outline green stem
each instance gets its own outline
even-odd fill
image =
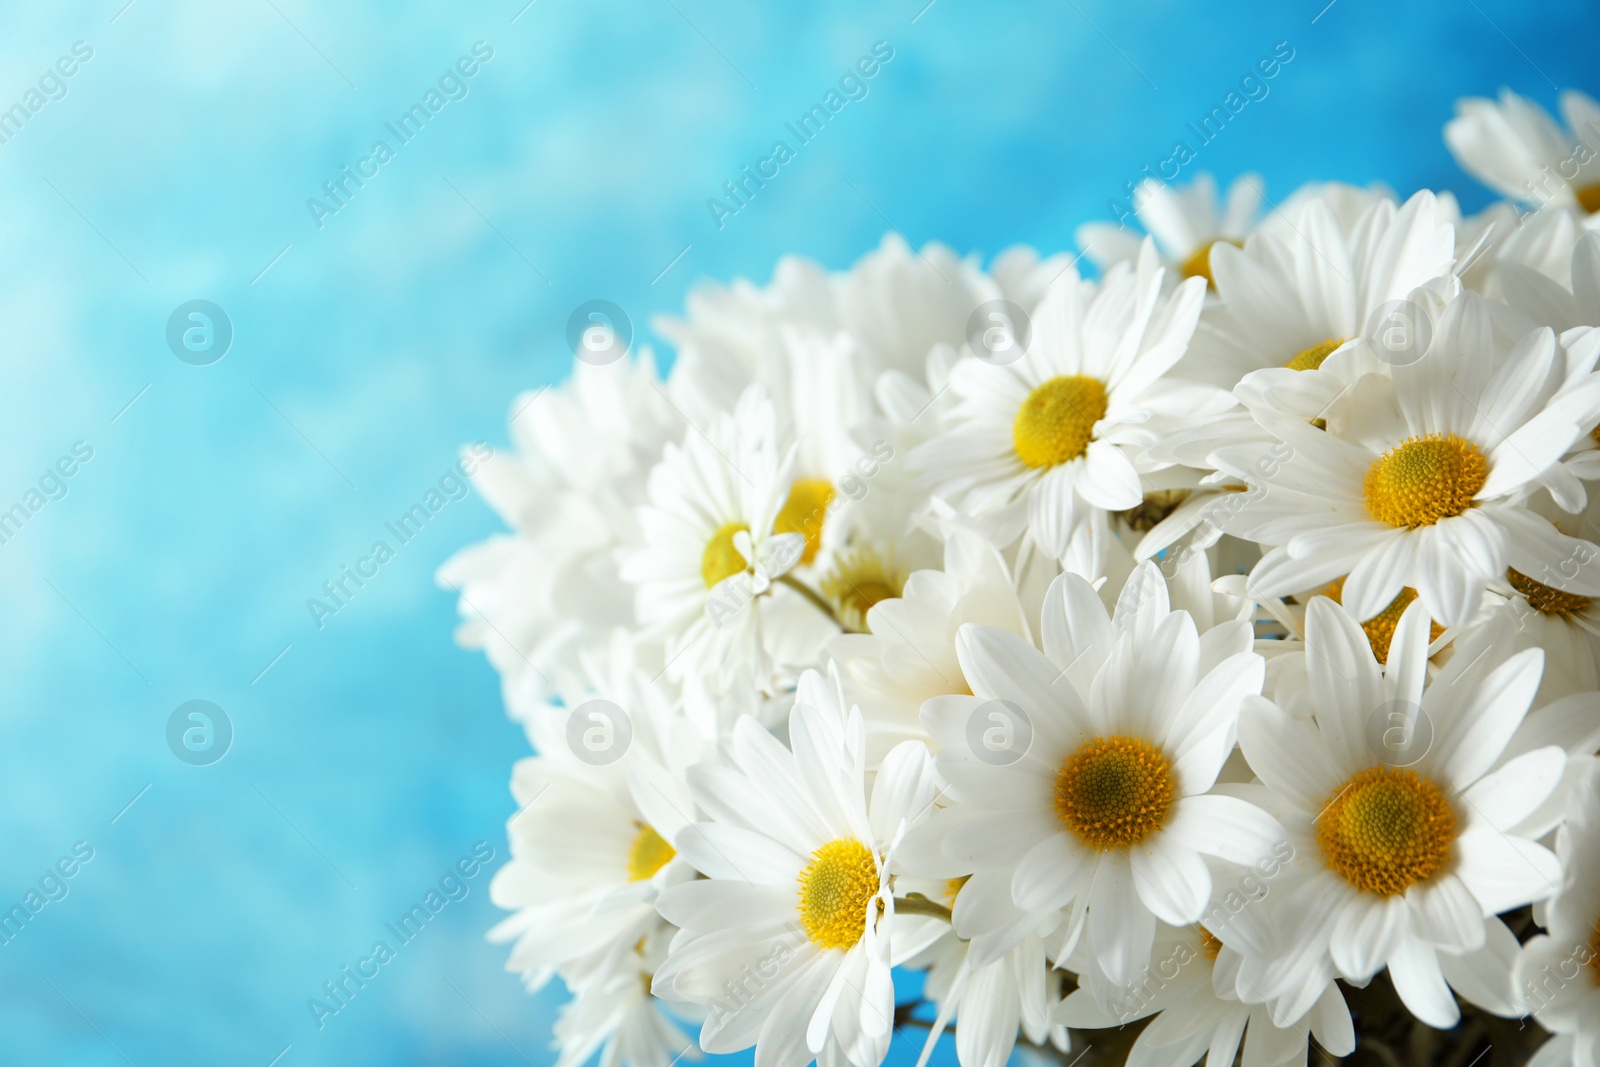
[[[834,610],[818,593],[796,579],[791,575],[786,574],[777,578],[776,581],[797,592],[831,620],[837,622]]]
[[[895,897],[896,912],[922,915],[941,919],[948,923],[952,922],[952,913],[950,909],[931,900],[919,893],[911,893],[904,897]]]

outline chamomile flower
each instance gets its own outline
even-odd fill
[[[926,1065],[947,1026],[955,1022],[957,1059],[961,1067],[1006,1067],[1020,1036],[1038,1047],[1048,1045],[1064,1053],[1070,1048],[1066,1027],[1050,1017],[1060,995],[1054,992],[1060,973],[1051,970],[1043,938],[1035,932],[993,960],[981,963],[973,957],[971,943],[949,932],[909,965],[926,964],[928,971],[923,993],[939,1006],[918,1061],[918,1067]]]
[[[1251,595],[1269,597],[1310,589],[1347,574],[1342,599],[1357,618],[1372,619],[1406,587],[1416,588],[1431,617],[1447,627],[1465,624],[1476,609],[1485,586],[1511,567],[1536,573],[1571,550],[1566,539],[1524,505],[1540,476],[1566,453],[1584,427],[1600,416],[1600,379],[1569,389],[1562,383],[1555,336],[1547,329],[1534,330],[1513,345],[1494,330],[1489,306],[1470,291],[1449,306],[1426,353],[1414,363],[1394,367],[1392,380],[1371,374],[1328,407],[1325,429],[1268,407],[1252,408],[1257,420],[1277,438],[1270,447],[1257,442],[1217,451],[1217,465],[1255,489],[1224,521],[1227,532],[1273,547],[1251,573]]]
[[[1563,871],[1560,886],[1544,910],[1547,932],[1531,939],[1521,948],[1516,967],[1517,986],[1537,1022],[1555,1034],[1530,1062],[1546,1067],[1594,1067],[1600,1060],[1600,932],[1600,828],[1595,815],[1600,796],[1600,768],[1593,766],[1572,795],[1562,836]]]
[[[1084,931],[1096,960],[1115,982],[1128,981],[1149,956],[1158,918],[1178,926],[1198,920],[1212,892],[1205,854],[1251,863],[1282,836],[1271,818],[1244,800],[1209,793],[1233,745],[1234,725],[1242,697],[1260,691],[1264,663],[1252,650],[1249,624],[1233,619],[1201,635],[1189,613],[1170,609],[1167,587],[1154,563],[1136,569],[1110,616],[1088,582],[1068,573],[1051,586],[1043,611],[1043,652],[1008,631],[973,625],[963,627],[958,642],[959,661],[975,695],[937,697],[924,704],[924,724],[939,746],[938,763],[957,801],[939,813],[945,856],[979,870],[1002,870],[1018,909],[1038,917],[1071,906],[1064,941],[1073,944]],[[989,722],[1011,725],[1007,736],[989,734]]]
[[[555,1067],[582,1067],[598,1052],[597,1067],[670,1067],[680,1060],[692,1062],[703,1058],[693,1040],[683,1032],[662,1001],[650,994],[650,976],[662,957],[672,928],[660,921],[656,929],[641,939],[635,960],[625,961],[613,971],[596,976],[576,988],[574,998],[564,1006],[553,1028],[558,1054]],[[673,1011],[681,1013],[693,1006],[673,1005]]]
[[[1377,664],[1367,636],[1346,611],[1326,598],[1316,598],[1306,611],[1307,669],[1315,722],[1298,721],[1263,698],[1247,701],[1238,731],[1244,756],[1275,798],[1272,806],[1297,853],[1298,885],[1276,897],[1282,942],[1263,979],[1265,993],[1276,997],[1332,963],[1339,975],[1362,984],[1385,966],[1405,1007],[1428,1025],[1448,1029],[1460,1018],[1451,988],[1491,1011],[1514,1015],[1518,1003],[1505,978],[1515,939],[1495,915],[1551,893],[1560,867],[1550,851],[1515,831],[1559,783],[1566,756],[1558,747],[1537,748],[1496,768],[1533,698],[1543,663],[1539,652],[1526,651],[1502,660],[1487,647],[1471,658],[1455,657],[1428,682],[1428,618],[1420,602],[1407,609],[1395,633],[1385,666]]]
[[[1566,127],[1559,125],[1540,105],[1505,88],[1497,102],[1478,97],[1458,101],[1457,116],[1445,126],[1443,137],[1463,168],[1501,194],[1536,207],[1550,206],[1591,216],[1600,211],[1600,104],[1581,92],[1569,90],[1559,98]]]
[[[1350,1012],[1336,983],[1324,981],[1308,1009],[1292,1018],[1283,1018],[1258,996],[1243,973],[1244,955],[1204,926],[1176,928],[1161,926],[1148,964],[1133,983],[1114,985],[1086,952],[1070,961],[1082,965],[1078,989],[1067,997],[1055,1014],[1056,1019],[1080,1030],[1119,1027],[1154,1014],[1154,1020],[1141,1031],[1127,1059],[1131,1067],[1190,1067],[1204,1057],[1209,1065],[1232,1064],[1242,1048],[1244,1063],[1266,1067],[1300,1067],[1306,1063],[1311,1035],[1331,1055],[1346,1056],[1355,1049],[1355,1035]]]
[[[1004,544],[1023,534],[1049,559],[1073,559],[1081,571],[1096,575],[1106,556],[1110,512],[1134,508],[1144,499],[1139,464],[1163,420],[1179,420],[1231,405],[1232,400],[1218,390],[1165,377],[1183,353],[1203,300],[1204,282],[1193,278],[1164,293],[1165,272],[1148,241],[1137,263],[1114,266],[1098,287],[1069,270],[1054,284],[1034,318],[1031,346],[1016,362],[1000,365],[969,356],[955,367],[950,383],[958,401],[945,417],[943,431],[912,454],[912,463],[929,472],[932,492],[979,519],[993,517],[1002,521]]]
[[[1209,253],[1217,243],[1241,245],[1253,228],[1264,198],[1260,175],[1243,174],[1229,186],[1225,198],[1220,200],[1213,176],[1201,172],[1189,186],[1173,186],[1147,177],[1132,191],[1132,209],[1139,222],[1152,237],[1165,262],[1185,278],[1200,277],[1210,280]],[[1119,262],[1137,260],[1141,239],[1123,225],[1091,223],[1079,227],[1075,237],[1088,259],[1105,269]]]
[[[699,679],[714,693],[742,670],[752,670],[759,686],[770,673],[770,663],[762,644],[760,599],[800,558],[805,539],[800,533],[774,533],[774,524],[786,495],[788,459],[778,454],[771,407],[761,390],[753,388],[743,395],[733,415],[722,414],[706,432],[691,428],[681,447],[669,444],[649,479],[649,504],[640,510],[643,546],[624,557],[621,573],[637,589],[637,614],[646,631],[665,640],[668,676]]]
[[[893,1030],[894,994],[890,972],[902,923],[896,920],[893,852],[902,835],[931,809],[937,793],[932,765],[923,745],[909,741],[889,753],[867,793],[864,764],[864,730],[859,710],[845,712],[837,688],[812,671],[801,679],[789,723],[790,749],[748,717],[734,723],[727,765],[700,767],[691,777],[695,798],[712,820],[685,828],[674,841],[679,851],[705,878],[676,886],[658,901],[662,915],[682,929],[654,980],[656,991],[710,1008],[700,1039],[702,1047],[718,1054],[755,1046],[760,1063],[799,1067],[814,1058],[842,1057],[855,1067],[874,1067],[884,1058]],[[909,954],[926,946],[926,937],[901,951]]]

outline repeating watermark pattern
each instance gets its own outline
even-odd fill
[[[343,964],[334,978],[323,982],[321,994],[307,998],[306,1007],[319,1031],[325,1028],[327,1020],[348,1008],[361,990],[382,973],[382,969],[398,957],[400,951],[417,938],[433,919],[452,903],[458,903],[470,896],[471,882],[495,857],[495,850],[487,841],[479,841],[473,845],[470,854],[459,858],[453,866],[446,868],[435,885],[429,887],[419,902],[414,904],[396,920],[384,923],[385,935],[378,938],[367,953],[352,964]]]
[[[1598,956],[1590,945],[1579,943],[1552,968],[1550,964],[1543,964],[1537,977],[1524,972],[1520,974],[1522,992],[1530,1013],[1537,1015],[1553,1004],[1557,996],[1568,984],[1582,976],[1586,982],[1591,979],[1591,972],[1587,972]]]
[[[318,630],[324,629],[328,618],[336,615],[351,603],[365,586],[379,575],[383,567],[395,558],[399,550],[418,536],[429,521],[450,503],[465,499],[471,492],[470,478],[480,466],[494,455],[493,447],[481,441],[473,444],[455,464],[440,475],[435,485],[428,488],[419,500],[395,519],[384,523],[384,528],[394,541],[392,546],[386,538],[376,539],[367,553],[357,558],[353,564],[341,564],[337,577],[324,581],[321,596],[307,597],[306,606],[312,621]]]
[[[1147,180],[1160,186],[1177,179],[1183,168],[1194,161],[1202,148],[1210,144],[1252,103],[1266,99],[1270,92],[1269,84],[1297,54],[1288,41],[1279,41],[1273,45],[1271,53],[1258,59],[1255,65],[1240,77],[1237,90],[1230,89],[1218,104],[1214,105],[1196,121],[1186,121],[1186,134],[1174,142],[1170,154],[1154,165],[1147,164],[1142,167],[1140,175],[1124,183],[1126,202],[1113,197],[1108,204],[1109,211],[1123,229],[1128,226],[1141,202],[1141,189],[1148,189],[1143,183]]]
[[[1024,309],[1009,300],[995,299],[980,304],[968,318],[965,334],[969,350],[979,359],[996,366],[1004,366],[1015,362],[1026,354],[1031,340],[1031,321]]]
[[[621,759],[630,747],[633,734],[630,715],[619,705],[603,698],[595,698],[584,702],[572,710],[567,719],[565,734],[569,749],[581,761],[594,766],[610,765]]]
[[[230,349],[234,334],[231,319],[220,306],[209,300],[195,299],[179,305],[170,315],[166,327],[166,339],[169,349],[183,362],[196,366],[208,366],[221,360]]]
[[[1558,198],[1578,178],[1581,168],[1594,161],[1596,154],[1582,139],[1575,141],[1568,155],[1559,160],[1553,172],[1548,163],[1542,165],[1538,179],[1525,179],[1523,186],[1528,207],[1513,202],[1519,224]],[[1600,140],[1600,128],[1590,119],[1584,123],[1590,134]]]
[[[1371,713],[1366,723],[1365,736],[1369,748],[1385,766],[1400,768],[1409,767],[1417,763],[1430,751],[1435,733],[1431,718],[1418,703],[1397,699],[1383,703]]]
[[[966,739],[969,752],[979,761],[992,766],[1009,766],[1018,762],[1029,752],[1034,736],[1034,729],[1030,717],[1025,710],[1011,700],[993,699],[979,704],[969,715],[966,727]]]
[[[568,346],[580,360],[593,365],[608,365],[624,357],[630,349],[633,341],[633,326],[630,318],[620,306],[608,300],[594,299],[579,305],[569,317],[566,330]]]
[[[0,111],[0,145],[10,143],[27,123],[50,103],[64,99],[69,93],[69,82],[95,54],[92,46],[82,39],[71,45],[70,54],[61,55],[53,65],[40,75],[35,86],[27,89],[16,103]]]
[[[753,167],[749,164],[743,165],[737,177],[723,183],[723,195],[707,198],[706,206],[717,229],[724,230],[728,218],[737,215],[755,199],[758,193],[781,174],[782,168],[797,158],[799,150],[820,135],[829,122],[841,113],[850,102],[864,100],[870,93],[870,82],[895,56],[895,49],[885,41],[874,42],[870,55],[863,56],[837,80],[837,88],[828,88],[820,103],[814,104],[797,118],[784,124],[784,128],[795,141],[793,148],[785,139],[776,140],[767,155],[757,160]]]
[[[410,143],[449,103],[463,101],[470,95],[470,82],[495,55],[494,48],[481,39],[472,44],[470,52],[459,57],[455,64],[440,75],[436,83],[425,90],[420,99],[394,119],[383,124],[389,139],[380,137],[374,141],[367,153],[352,164],[343,164],[338,175],[323,184],[322,195],[308,198],[305,205],[317,230],[325,229],[326,219],[341,213],[369,182],[381,173],[381,168],[397,157],[399,149]]]
[[[1371,340],[1370,348],[1379,361],[1394,367],[1410,366],[1423,358],[1431,344],[1436,324],[1431,306],[1422,299],[1409,298],[1386,302],[1373,310],[1365,326],[1365,336]]]
[[[49,503],[65,499],[70,490],[69,482],[95,455],[94,449],[87,441],[77,440],[71,447],[70,452],[61,456],[41,474],[36,487],[30,487],[23,492],[18,502],[0,512],[0,545],[6,545],[17,536],[25,525]]]
[[[0,946],[8,946],[49,904],[63,902],[70,893],[70,882],[95,855],[94,848],[86,841],[80,840],[72,845],[70,853],[62,856],[40,876],[36,884],[25,892],[19,902],[0,914]]]
[[[753,964],[746,962],[736,977],[730,977],[723,982],[722,994],[709,1002],[711,1020],[720,1022],[749,1006],[761,992],[778,979],[787,965],[794,959],[797,948],[805,942],[805,935],[798,926],[789,929],[784,937],[780,938],[767,954]]]
[[[209,766],[221,760],[231,748],[234,732],[230,717],[221,707],[211,701],[196,699],[181,704],[169,716],[165,731],[168,747],[179,760],[193,766]]]

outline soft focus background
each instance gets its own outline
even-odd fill
[[[93,456],[0,549],[0,911],[15,905],[79,841],[94,855],[0,952],[0,1061],[23,1064],[544,1064],[558,989],[529,999],[482,934],[495,920],[484,872],[320,1031],[305,1005],[481,841],[503,862],[508,771],[527,743],[501,712],[496,679],[480,655],[453,647],[454,597],[432,581],[440,561],[497,526],[477,494],[449,504],[320,630],[305,604],[439,480],[465,442],[500,444],[516,392],[565,375],[568,314],[595,297],[619,303],[642,335],[701,278],[767,280],[777,256],[794,251],[841,269],[891,231],[988,256],[1018,241],[1058,251],[1179,138],[1281,40],[1295,57],[1184,173],[1261,171],[1274,201],[1313,177],[1456,189],[1470,208],[1487,201],[1441,146],[1454,98],[1512,87],[1552,106],[1559,86],[1600,91],[1600,8],[1576,1],[1255,0],[1228,5],[1092,0],[982,4],[962,0],[736,5],[705,0],[463,0],[457,3],[289,0],[0,2],[0,112],[21,101],[74,45],[93,54],[0,148],[0,512],[17,504],[74,445]],[[705,203],[770,145],[878,40],[895,58],[752,203],[718,230]],[[176,359],[164,336],[173,309],[196,298],[221,305],[235,333],[225,359],[200,367]],[[167,746],[168,717],[194,698],[220,705],[236,735],[220,763],[191,767]],[[480,40],[493,56],[409,145],[384,130]],[[397,154],[319,229],[305,203],[382,137]]]

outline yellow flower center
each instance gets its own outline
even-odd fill
[[[651,878],[676,856],[676,850],[650,825],[641,823],[637,834],[629,849],[628,860],[629,881],[642,881]]]
[[[1197,925],[1197,930],[1201,939],[1201,951],[1203,956],[1210,960],[1216,960],[1224,944],[1215,935],[1202,925]]]
[[[970,879],[971,875],[965,875],[947,880],[944,894],[948,905],[953,908],[960,891]]]
[[[1064,760],[1055,779],[1054,794],[1056,814],[1084,846],[1103,852],[1136,844],[1161,827],[1170,811],[1177,792],[1177,780],[1164,753],[1144,739],[1122,736],[1092,738]]]
[[[1327,357],[1344,344],[1346,339],[1329,338],[1300,352],[1286,364],[1286,368],[1298,371],[1319,369]]]
[[[1017,412],[1013,427],[1014,447],[1021,461],[1030,468],[1043,468],[1057,465],[1082,456],[1091,440],[1094,425],[1107,414],[1108,398],[1104,384],[1097,379],[1083,376],[1060,376],[1046,381],[1032,390]]]
[[[723,524],[713,535],[703,551],[701,573],[706,587],[711,588],[727,578],[747,569],[748,563],[735,547],[734,540],[736,534],[748,530],[748,525],[738,522]]]
[[[1396,895],[1434,875],[1448,863],[1456,831],[1456,819],[1441,788],[1431,780],[1408,769],[1377,766],[1357,773],[1329,800],[1317,821],[1317,840],[1326,865],[1359,890],[1385,895]]]
[[[1184,278],[1201,277],[1205,278],[1209,288],[1215,288],[1214,279],[1211,272],[1210,259],[1212,249],[1219,241],[1215,240],[1202,243],[1180,267],[1180,273]],[[1229,238],[1221,238],[1220,242],[1242,248],[1242,242]]]
[[[1365,476],[1363,489],[1366,507],[1373,518],[1394,527],[1420,528],[1461,514],[1472,506],[1473,498],[1488,479],[1488,461],[1473,443],[1453,434],[1430,434],[1406,439],[1374,462]]]
[[[854,946],[864,935],[868,905],[879,888],[878,864],[873,853],[858,840],[848,838],[832,841],[813,852],[810,861],[799,877],[799,911],[801,923],[809,939],[823,949],[842,949]]]
[[[805,535],[805,546],[801,559],[802,564],[808,565],[812,563],[820,547],[822,530],[827,508],[834,496],[834,490],[829,480],[814,478],[795,479],[785,502],[774,521],[773,533],[797,533]]]
[[[1386,664],[1394,633],[1404,612],[1418,596],[1417,590],[1411,587],[1404,587],[1398,595],[1378,614],[1360,624],[1368,639],[1376,660],[1381,664]],[[1341,578],[1332,583],[1324,593],[1337,603],[1342,603],[1342,589],[1345,579]],[[1436,622],[1430,622],[1430,643],[1438,639],[1445,629]]]
[[[1580,205],[1585,212],[1592,214],[1600,212],[1600,183],[1592,183],[1575,189],[1575,195]]]
[[[835,607],[835,614],[842,628],[852,632],[868,632],[866,617],[871,608],[881,601],[901,597],[906,577],[904,571],[869,544],[861,544],[838,556],[831,574],[821,582],[821,592]]]
[[[1540,613],[1567,617],[1587,611],[1594,602],[1595,598],[1568,593],[1543,584],[1511,568],[1507,573],[1507,580],[1518,593],[1522,594],[1530,606]]]

